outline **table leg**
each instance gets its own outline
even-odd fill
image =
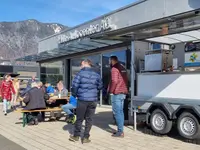
[[[23,117],[22,118],[23,122],[23,126],[24,128],[27,123],[27,120],[26,113],[23,112]]]

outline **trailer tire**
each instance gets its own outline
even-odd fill
[[[168,118],[165,113],[161,110],[159,109],[155,109],[157,110],[154,110],[150,117],[150,124],[153,131],[160,134],[165,134],[169,133],[172,127],[172,121],[170,120],[168,120]]]
[[[185,138],[190,139],[195,139],[199,138],[200,132],[200,126],[198,121],[196,117],[192,114],[188,112],[184,112],[179,116],[177,124],[177,128],[179,132],[180,135]]]

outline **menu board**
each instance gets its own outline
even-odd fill
[[[185,52],[191,52],[200,51],[200,42],[194,42],[196,43],[190,42],[186,43],[185,44]]]

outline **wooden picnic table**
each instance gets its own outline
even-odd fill
[[[58,98],[58,96],[52,96],[54,97],[50,97],[48,101],[47,99],[47,102],[53,102],[61,100],[64,100],[69,101],[69,96],[65,96]]]
[[[54,108],[39,109],[33,110],[28,110],[24,109],[20,108],[22,109],[18,109],[14,112],[22,113],[22,118],[23,124],[22,122],[24,128],[27,123],[27,114],[25,113],[39,112],[51,112],[58,111],[62,111],[62,108],[58,107],[54,107]]]

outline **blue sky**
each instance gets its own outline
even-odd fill
[[[38,20],[42,22],[54,22],[59,23],[70,26],[74,26],[102,15],[116,9],[132,3],[136,1],[137,0],[1,0],[0,5],[0,22],[5,21],[18,21],[30,19],[34,19]]]

